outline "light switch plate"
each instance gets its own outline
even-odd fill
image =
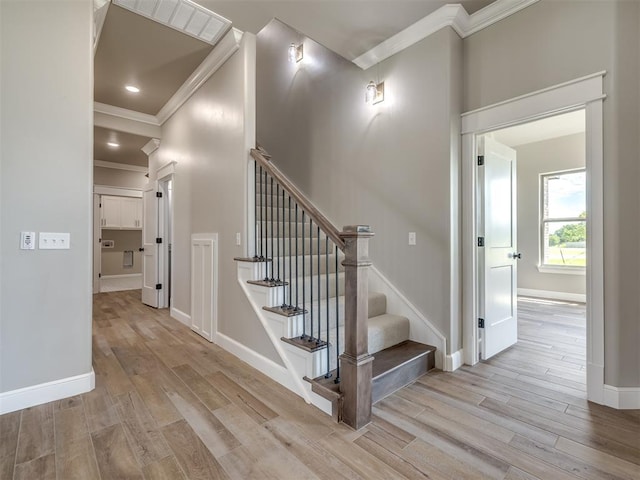
[[[416,233],[414,232],[409,232],[408,237],[408,244],[411,246],[415,246],[416,244]]]
[[[70,233],[61,233],[41,232],[39,236],[39,249],[70,249]]]
[[[21,232],[20,249],[25,250],[34,250],[36,241],[35,236],[35,232]]]

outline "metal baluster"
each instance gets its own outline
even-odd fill
[[[283,274],[282,275],[282,279],[283,285],[287,285],[286,278],[286,265],[285,261],[286,257],[285,252],[285,241],[284,243],[285,235],[285,215],[284,211],[285,203],[285,191],[282,187],[282,248],[282,256],[281,258]],[[281,307],[283,309],[287,308],[286,299],[286,287],[283,291],[283,301]],[[289,282],[291,284],[291,278]],[[279,244],[280,247],[280,241]]]
[[[305,315],[303,318],[303,334],[301,338],[306,338],[306,301],[305,290],[306,283],[305,270],[306,270],[305,263],[305,224],[306,222],[305,217],[305,213],[306,212],[302,211],[302,301],[303,315]],[[298,207],[296,203],[296,211]],[[297,243],[296,248],[297,250]]]
[[[264,239],[263,230],[263,224],[264,220],[263,217],[263,213],[265,209],[264,205],[262,205],[263,188],[262,175],[263,169],[260,165],[260,195],[261,199],[260,224],[260,259],[264,261],[263,248],[263,243]]]
[[[280,276],[280,263],[281,259],[280,252],[280,187],[278,183],[276,183],[276,246],[277,256],[276,269],[277,273],[276,277],[276,281],[279,282],[281,281]]]
[[[296,269],[296,295],[295,310],[297,311],[299,308],[299,283],[300,279],[299,275],[298,258],[299,253],[298,250],[298,242],[299,238],[298,233],[298,205],[296,202],[295,209],[295,223],[296,221],[295,229],[296,233],[295,234],[295,247]],[[304,212],[303,214],[303,223],[304,221]],[[303,329],[304,332],[304,326]]]
[[[321,274],[320,241],[320,228],[318,225],[317,230],[317,271],[318,283],[317,287],[318,299],[318,334],[316,343],[320,343],[321,335],[321,321],[320,316],[321,294]]]
[[[336,244],[335,249],[335,295],[336,317],[336,377],[334,381],[336,384],[340,382],[340,365],[339,361],[340,351],[340,343],[339,339],[340,335],[339,318],[339,288],[338,259],[338,248]]]
[[[273,206],[274,208],[273,201],[273,177],[270,177],[270,217],[271,233],[270,237],[271,245],[271,255],[272,259],[271,266],[271,276],[268,281],[275,282],[274,275],[274,267],[273,262],[275,261],[274,254],[274,235],[273,212]]]
[[[325,273],[326,297],[325,301],[326,309],[326,343],[327,341],[326,349],[327,371],[324,378],[331,378],[330,359],[330,343],[329,314],[330,309],[329,300],[329,239],[327,235],[325,235]]]
[[[290,281],[289,290],[289,299],[288,308],[293,310],[292,297],[293,282],[292,271],[292,249],[291,240],[292,236],[291,219],[291,197],[289,194],[288,199],[288,240],[289,250],[288,248],[289,256],[289,277]],[[296,289],[297,287],[297,277],[296,279]],[[296,242],[297,240],[297,234],[296,236]],[[297,262],[297,256],[296,259]]]
[[[255,161],[253,162],[254,170],[254,256],[254,260],[259,260],[258,253],[258,233],[256,222],[258,217],[257,198],[256,194],[255,187],[257,172],[257,162]]]
[[[310,217],[309,234],[310,250],[309,254],[310,262],[310,321],[310,336],[309,341],[313,341],[314,327],[314,321],[313,294],[313,257],[312,253],[313,241],[313,222]]]
[[[268,190],[267,186],[268,174],[265,168],[264,175],[264,199],[263,206],[264,214],[264,219],[261,220],[264,225],[265,236],[263,240],[265,245],[265,255],[266,253],[265,262],[265,276],[264,281],[267,282],[269,281],[269,244],[267,236],[268,236],[268,217],[267,196]],[[261,183],[261,192],[263,188]]]

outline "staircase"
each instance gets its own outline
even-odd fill
[[[367,227],[346,227],[341,233],[320,213],[270,161],[268,154],[261,149],[251,151],[255,161],[254,243],[255,253],[253,257],[236,259],[239,263],[239,278],[259,315],[285,366],[295,377],[292,389],[332,415],[357,429],[369,422],[371,405],[421,376],[435,366],[435,347],[411,341],[411,323],[408,318],[388,311],[386,294],[368,290],[368,275],[367,242],[372,235]]]

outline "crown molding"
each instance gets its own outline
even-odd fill
[[[460,4],[449,4],[442,7],[353,60],[356,65],[365,70],[418,42],[447,26],[452,27],[461,38],[465,38],[523,9],[540,0],[498,0],[470,16]]]
[[[121,163],[104,161],[100,160],[94,160],[94,167],[98,167],[114,169],[122,170],[131,171],[142,173],[148,173],[148,168],[146,167]]]
[[[140,149],[148,156],[160,147],[160,140],[156,138],[153,138],[148,142]]]
[[[232,27],[218,43],[211,52],[161,109],[154,118],[162,125],[222,66],[229,57],[239,49],[239,44],[242,37],[242,32]]]
[[[100,113],[111,116],[155,126],[161,126],[161,124],[156,116],[143,113],[111,105],[98,102],[94,102],[94,112]]]

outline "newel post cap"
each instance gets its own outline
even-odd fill
[[[342,231],[339,235],[343,238],[364,237],[373,237],[375,234],[371,231],[371,227],[368,225],[350,225],[348,226],[344,226]]]

